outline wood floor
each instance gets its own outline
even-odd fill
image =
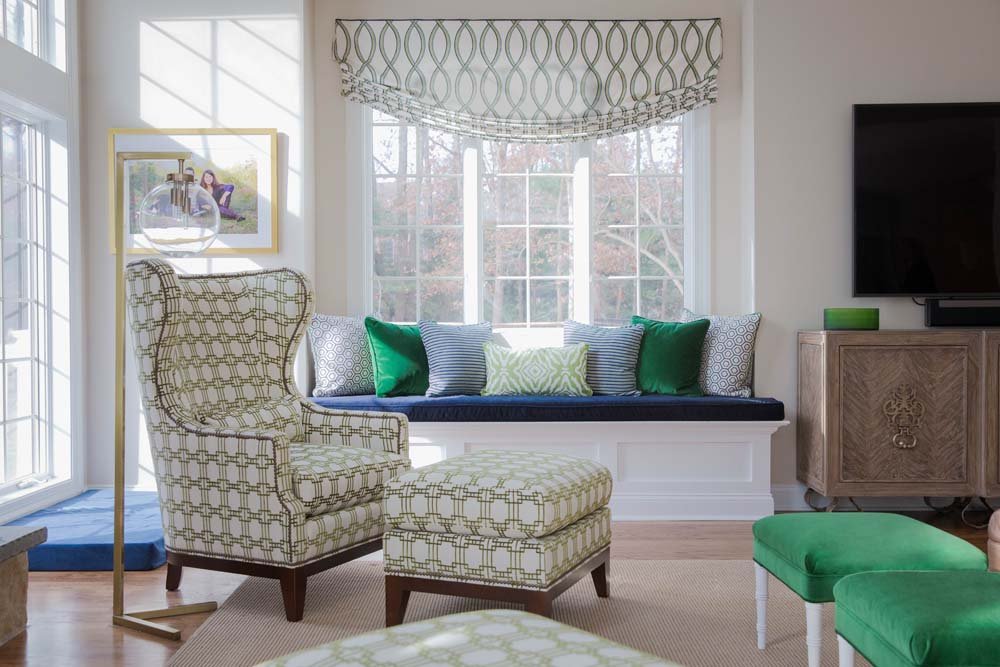
[[[114,627],[110,623],[111,597],[111,574],[106,572],[84,573],[39,572],[30,574],[29,593],[29,629],[0,648],[0,667],[22,666],[98,666],[139,665],[147,667],[163,664],[181,644]],[[750,559],[752,550],[751,524],[747,522],[622,522],[614,524],[613,557],[619,559]],[[190,602],[215,600],[221,603],[243,580],[243,576],[186,569],[181,589],[173,594],[164,590],[165,567],[156,571],[127,573],[126,609],[136,610]],[[985,549],[986,531],[966,528],[953,517],[922,517],[927,520]],[[208,615],[200,614],[170,619],[171,624],[181,629],[185,640]]]

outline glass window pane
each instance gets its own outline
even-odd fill
[[[459,228],[421,230],[420,235],[420,265],[422,274],[427,275],[460,277],[464,274],[463,254],[464,230]]]
[[[373,224],[377,226],[382,225],[390,225],[397,226],[414,224],[416,219],[418,190],[415,179],[377,178],[375,180],[372,209]]]
[[[3,364],[5,371],[5,418],[8,422],[15,419],[31,416],[33,407],[32,400],[32,374],[31,369],[32,363],[29,359],[23,361],[7,362]]]
[[[376,126],[372,126],[372,148],[373,168],[374,174],[398,174],[402,176],[407,174],[406,161],[400,162],[400,156],[406,156],[405,137],[405,129],[395,125],[391,126]]]
[[[530,202],[529,215],[530,225],[545,224],[568,225],[572,224],[572,178],[564,176],[531,176],[530,181],[529,193]]]
[[[682,126],[678,124],[668,124],[640,130],[638,134],[640,173],[647,174],[681,174],[683,166],[682,135]]]
[[[420,281],[420,319],[449,323],[459,323],[463,322],[464,308],[463,280],[438,280],[431,279]]]
[[[482,315],[484,320],[490,321],[496,326],[523,325],[527,323],[526,280],[486,280],[484,284],[484,307]]]
[[[3,116],[0,126],[0,142],[2,142],[2,171],[5,175],[27,180],[29,167],[28,152],[30,144],[30,126],[10,117]]]
[[[484,173],[490,174],[517,173],[527,173],[533,160],[532,145],[484,141],[482,145],[482,156]]]
[[[642,316],[660,320],[675,321],[680,317],[683,305],[682,281],[673,279],[661,279],[657,280],[643,279],[640,283],[640,312]]]
[[[460,136],[436,130],[425,128],[419,128],[420,154],[425,174],[461,174],[463,169],[462,148],[462,140]]]
[[[591,167],[594,174],[634,174],[636,169],[636,136],[634,132],[629,134],[600,139],[595,142],[591,154]]]
[[[636,178],[631,176],[607,176],[601,177],[595,176],[592,180],[592,209],[591,214],[597,226],[618,225],[636,225]]]
[[[526,224],[526,180],[524,176],[488,176],[482,178],[481,198],[482,220],[484,224]]]
[[[22,419],[14,422],[9,422],[4,425],[5,439],[5,482],[32,475],[35,471],[33,453],[34,447],[31,419]]]
[[[376,278],[374,282],[373,297],[373,312],[381,319],[394,322],[415,322],[417,318],[416,306],[417,302],[417,280],[381,280]]]
[[[624,279],[622,280],[597,280],[593,282],[592,297],[593,320],[594,324],[608,326],[621,325],[629,321],[632,315],[636,313],[636,283],[634,279]]]
[[[488,226],[483,231],[483,274],[488,277],[505,276],[526,276],[526,256],[527,252],[525,228],[503,228]]]
[[[680,228],[641,228],[639,232],[640,244],[640,273],[643,277],[660,276],[680,276],[683,271],[683,252],[684,230]]]
[[[637,268],[636,263],[636,230],[626,228],[596,229],[593,238],[591,264],[591,271],[594,276],[604,277],[611,276],[635,276]]]
[[[463,221],[463,202],[461,177],[435,177],[420,179],[420,206],[418,220],[421,224],[448,225],[461,225]]]
[[[673,225],[682,226],[684,222],[683,199],[683,180],[679,177],[648,177],[639,179],[639,225]]]
[[[29,206],[28,191],[28,186],[11,179],[3,179],[0,189],[0,198],[2,198],[2,210],[0,210],[0,218],[2,225],[0,231],[6,239],[28,239]]]
[[[31,356],[32,348],[31,305],[27,302],[4,299],[2,306],[3,315],[4,359],[25,359]]]
[[[573,265],[572,231],[568,229],[561,229],[544,228],[530,230],[531,264],[531,276],[564,276],[568,277],[572,275]]]
[[[379,277],[388,276],[414,276],[416,272],[416,232],[411,230],[379,230],[374,231],[374,274]]]
[[[6,4],[6,20],[5,35],[7,39],[35,55],[39,55],[38,36],[38,15],[37,0],[32,1],[24,0],[4,0]]]
[[[547,324],[558,325],[569,319],[571,308],[570,280],[532,280],[530,286],[531,290],[531,324]]]

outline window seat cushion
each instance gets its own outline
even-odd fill
[[[411,422],[569,422],[592,421],[779,421],[784,419],[784,403],[772,398],[736,398],[712,396],[695,397],[662,395],[581,397],[575,396],[453,396],[439,397],[407,396],[383,398],[368,396],[312,397],[312,401],[323,407],[346,410],[377,411],[403,413]]]

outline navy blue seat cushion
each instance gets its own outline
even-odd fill
[[[438,397],[408,396],[381,398],[372,395],[334,397],[314,397],[310,399],[321,406],[336,409],[393,412],[405,414],[411,422],[529,422],[594,421],[779,421],[784,419],[784,403],[772,398],[736,398],[709,396],[696,397],[663,395],[578,397],[574,396],[454,396]]]

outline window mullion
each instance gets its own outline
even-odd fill
[[[591,158],[593,142],[578,143],[573,175],[573,246],[572,317],[577,321],[587,323],[591,322],[591,287],[590,256],[592,243],[591,206]]]
[[[481,209],[479,199],[481,176],[481,167],[482,141],[477,139],[467,139],[463,146],[463,246],[464,280],[463,292],[464,300],[464,322],[475,323],[481,321],[482,260]]]

